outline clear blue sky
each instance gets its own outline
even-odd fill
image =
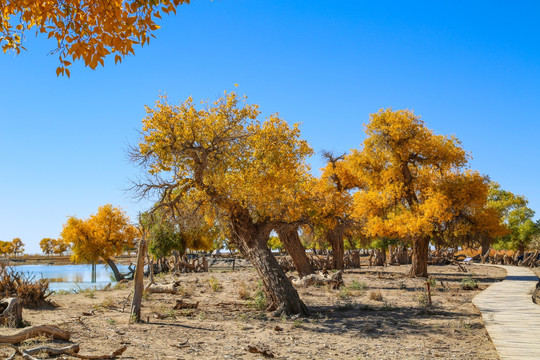
[[[149,203],[136,203],[125,190],[140,171],[129,163],[125,154],[128,144],[136,143],[145,104],[153,105],[159,94],[167,93],[172,101],[181,101],[191,94],[196,99],[215,98],[238,82],[239,92],[245,94],[267,114],[279,112],[288,122],[302,122],[302,134],[317,151],[324,149],[342,152],[358,147],[364,137],[362,125],[371,113],[386,107],[414,109],[436,133],[456,135],[473,157],[471,166],[490,177],[512,192],[525,195],[535,211],[540,212],[539,176],[540,84],[540,6],[537,1],[511,3],[504,1],[373,1],[195,0],[191,5],[179,7],[177,16],[166,17],[150,46],[136,49],[136,53],[117,66],[111,58],[104,67],[93,71],[77,63],[71,69],[71,79],[56,76],[57,58],[46,54],[55,47],[53,42],[29,36],[26,43],[28,51],[18,55],[0,55],[1,82],[0,91],[0,152],[2,168],[0,183],[0,240],[21,237],[29,253],[39,253],[38,241],[44,237],[58,237],[67,215],[86,217],[108,202],[123,207],[132,218]],[[321,166],[320,154],[311,159],[315,170]]]

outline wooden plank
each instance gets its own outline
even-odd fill
[[[474,298],[473,302],[480,311],[487,330],[501,359],[511,359],[515,360],[526,359],[540,359],[540,306],[532,302],[531,294],[536,285],[538,279],[531,269],[513,266],[485,265],[486,266],[495,266],[503,268],[507,271],[507,276],[504,281],[492,285]]]

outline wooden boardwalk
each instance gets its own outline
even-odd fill
[[[499,266],[507,270],[507,276],[504,281],[493,284],[474,298],[473,302],[480,311],[487,330],[494,344],[501,360],[510,359],[514,360],[523,359],[540,359],[540,306],[532,302],[531,294],[539,278],[530,269],[513,266]]]

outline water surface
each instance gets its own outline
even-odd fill
[[[101,288],[110,283],[114,284],[116,281],[112,271],[107,265],[101,264],[96,265],[96,282],[91,282],[92,277],[91,275],[92,265],[88,264],[80,265],[43,265],[20,265],[11,267],[16,271],[21,272],[35,279],[49,279],[49,290],[74,290],[90,288]],[[128,265],[123,265],[117,264],[118,268],[121,273],[128,273]]]

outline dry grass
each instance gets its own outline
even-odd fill
[[[344,279],[347,290],[319,287],[299,288],[299,293],[311,312],[311,317],[299,320],[289,317],[274,318],[264,311],[265,299],[256,274],[252,269],[233,272],[216,272],[209,274],[182,274],[173,280],[180,281],[182,289],[189,289],[190,296],[185,302],[199,303],[198,308],[173,311],[178,295],[154,294],[143,302],[143,324],[129,325],[129,313],[98,305],[114,302],[118,308],[132,290],[132,283],[122,290],[96,291],[93,299],[80,294],[52,295],[53,299],[62,306],[53,310],[25,310],[24,317],[33,324],[54,323],[63,325],[81,345],[85,353],[108,353],[122,343],[129,343],[123,359],[239,359],[254,360],[262,357],[245,350],[250,345],[270,349],[279,359],[394,359],[398,360],[443,358],[470,359],[496,359],[497,354],[486,332],[478,312],[471,302],[472,298],[489,283],[505,277],[504,269],[470,266],[467,274],[460,273],[455,266],[429,266],[429,273],[444,284],[444,291],[439,291],[439,286],[432,292],[433,306],[426,307],[422,298],[426,288],[424,279],[414,279],[406,276],[410,266],[370,267],[345,272]],[[480,290],[465,291],[461,289],[461,280],[473,273]],[[222,285],[222,291],[213,291],[206,280],[212,276]],[[82,312],[91,310],[96,304],[100,309],[92,316],[81,316]],[[11,353],[5,349],[0,349],[0,358]],[[382,301],[370,296],[380,293]],[[174,278],[168,276],[163,283],[170,282]],[[161,314],[161,318],[154,318],[154,312]]]

